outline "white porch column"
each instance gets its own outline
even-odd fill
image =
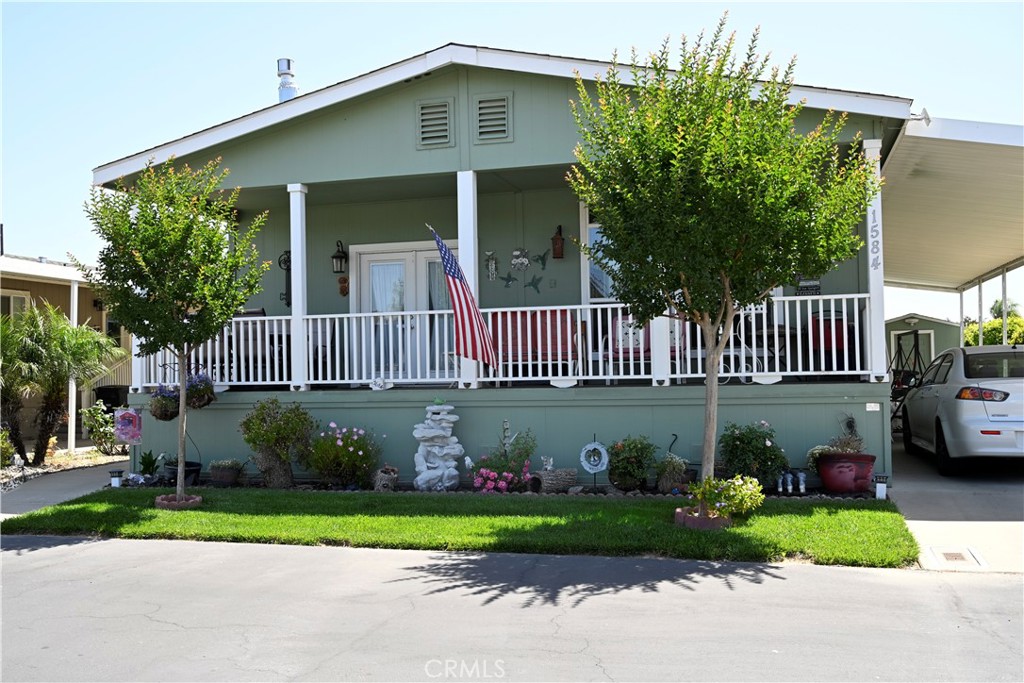
[[[983,333],[984,315],[983,293],[982,291],[983,283],[980,278],[977,282],[977,293],[978,315],[978,341],[977,345],[980,347],[984,345]]]
[[[887,381],[887,364],[885,348],[884,269],[882,208],[881,191],[869,202],[867,209],[868,247],[869,268],[868,275],[869,311],[868,329],[870,336],[868,343],[870,379],[877,382]],[[878,139],[863,140],[864,153],[867,159],[872,163],[876,177],[880,177],[880,152],[882,141]]]
[[[458,171],[457,176],[457,206],[459,263],[471,291],[479,306],[478,270],[477,266],[478,240],[478,216],[477,179],[475,171]],[[478,364],[470,359],[459,358],[460,376],[460,387],[478,388]]]
[[[670,328],[671,322],[669,318],[663,315],[651,320],[649,327],[652,368],[652,386],[667,386],[670,382],[669,376],[671,363],[670,354]]]
[[[307,186],[300,184],[288,184],[287,189],[289,193],[290,209],[291,308],[290,334],[292,386],[292,390],[308,390],[306,375],[306,348],[304,330],[304,317],[307,312],[306,202]]]
[[[77,383],[73,378],[69,381],[68,388],[68,415],[67,448],[69,452],[73,454],[76,449],[76,436],[75,431],[77,407]],[[78,281],[72,281],[70,284],[70,295],[69,318],[73,326],[78,326]]]

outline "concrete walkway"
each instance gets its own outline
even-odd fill
[[[128,460],[116,462],[98,466],[64,471],[39,476],[22,483],[17,488],[0,495],[0,519],[4,519],[76,498],[98,490],[110,483],[110,470],[126,468]]]

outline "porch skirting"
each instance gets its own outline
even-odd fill
[[[231,390],[220,394],[216,403],[200,411],[188,411],[188,459],[204,462],[232,458],[246,460],[251,454],[237,426],[258,400],[275,396],[285,402],[300,402],[319,422],[372,429],[383,444],[382,460],[400,468],[400,483],[411,482],[417,441],[412,436],[413,426],[422,421],[425,407],[438,399],[456,406],[460,419],[454,432],[474,461],[494,448],[500,439],[503,419],[510,420],[513,433],[531,429],[539,442],[532,468],[541,469],[540,455],[554,458],[554,468],[578,468],[581,447],[595,439],[608,445],[627,436],[648,436],[657,447],[657,458],[662,458],[677,435],[671,451],[695,464],[700,463],[704,408],[703,384],[660,386],[586,386],[568,389],[536,387],[509,387],[468,390],[434,388],[379,391],[351,390],[293,392]],[[727,422],[744,424],[765,419],[772,424],[793,467],[804,467],[806,450],[840,433],[842,417],[852,415],[865,442],[865,451],[877,456],[875,472],[891,475],[891,447],[889,421],[889,385],[885,383],[824,383],[721,385],[718,418],[719,434]],[[175,452],[177,421],[158,422],[144,410],[143,444],[138,451]],[[145,407],[148,395],[130,394],[129,403],[134,407]],[[602,473],[597,482],[607,481]]]

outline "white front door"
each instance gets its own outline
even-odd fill
[[[359,312],[377,314],[363,328],[363,369],[382,379],[427,380],[447,377],[453,344],[450,314],[436,313],[452,309],[438,253],[432,242],[423,244],[429,248],[406,249],[401,251],[386,251],[388,245],[383,245],[371,252],[359,253]]]

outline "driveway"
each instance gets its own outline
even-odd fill
[[[973,459],[961,476],[945,477],[938,474],[928,455],[908,455],[900,443],[893,443],[893,481],[888,493],[906,517],[908,526],[921,546],[920,564],[923,568],[946,571],[1023,573],[1024,569],[1024,459]]]

